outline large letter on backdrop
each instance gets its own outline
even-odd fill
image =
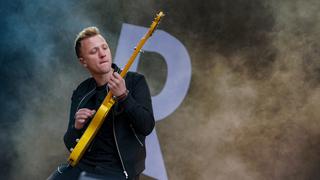
[[[154,111],[154,116],[157,121],[165,118],[176,110],[186,96],[189,86],[191,78],[191,63],[189,55],[186,49],[180,41],[171,35],[161,30],[157,30],[143,48],[144,51],[159,53],[164,59],[167,65],[167,78],[164,87],[160,93],[152,98],[152,103]],[[118,64],[120,67],[124,67],[127,61],[130,57],[136,44],[137,44],[142,36],[147,32],[148,28],[123,23],[122,28],[114,62]],[[167,180],[167,175],[156,131],[154,130],[148,137],[146,140],[147,151],[146,168],[143,174],[162,180]],[[130,70],[136,72],[139,61],[139,55]]]

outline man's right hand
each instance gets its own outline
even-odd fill
[[[94,113],[96,112],[95,110],[91,110],[86,108],[81,108],[83,109],[79,109],[75,114],[75,123],[74,127],[79,130],[82,129],[88,120],[89,118],[93,117]]]

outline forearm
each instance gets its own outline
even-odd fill
[[[69,128],[68,129],[64,135],[64,141],[65,145],[69,151],[71,149],[69,148],[74,148],[77,142],[77,138],[78,140],[81,136],[83,131],[75,129],[74,127],[71,127]]]
[[[152,107],[150,98],[147,98],[147,97],[139,102],[133,98],[133,96],[129,93],[125,99],[121,102],[124,109],[124,113],[126,113],[129,118],[129,121],[137,131],[146,136],[147,135],[151,133],[155,125],[155,122],[152,110]]]
[[[126,114],[128,118],[128,122],[133,126],[136,131],[145,136],[151,133],[155,125],[155,122],[153,114],[151,98],[150,92],[147,83],[145,79],[142,75],[137,75],[131,78],[131,81],[127,82],[130,88],[128,93],[126,97],[118,102],[119,108]]]
[[[63,138],[65,145],[69,151],[71,147],[73,149],[76,144],[76,139],[80,138],[82,134],[82,131],[80,130],[75,129],[74,125],[75,123],[75,113],[77,109],[78,101],[77,102],[76,92],[74,91],[72,95],[71,102],[70,112],[69,117],[68,127],[66,132],[65,133]]]

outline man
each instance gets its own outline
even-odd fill
[[[152,132],[155,124],[152,107],[150,93],[144,76],[133,72],[128,72],[124,80],[119,74],[121,71],[112,61],[111,53],[108,44],[96,27],[88,27],[79,33],[75,41],[75,48],[76,54],[80,62],[90,73],[92,77],[82,82],[73,92],[68,129],[64,136],[64,141],[67,148],[72,150],[83,133],[108,92],[111,91],[116,98],[116,103],[108,114],[104,123],[77,166],[73,167],[69,166],[59,166],[57,171],[50,179],[78,179],[81,173],[84,172],[97,175],[103,179],[119,179],[123,178],[134,179],[138,179],[145,166],[146,149],[145,148],[145,137]]]

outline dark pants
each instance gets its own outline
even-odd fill
[[[70,166],[67,164],[63,164],[59,166],[58,166],[57,170],[50,175],[47,180],[126,180],[122,170],[115,169],[113,168],[109,168],[97,166],[90,166],[82,164],[77,165],[79,166],[74,167]],[[132,178],[128,178],[131,180],[139,180],[140,174]]]

